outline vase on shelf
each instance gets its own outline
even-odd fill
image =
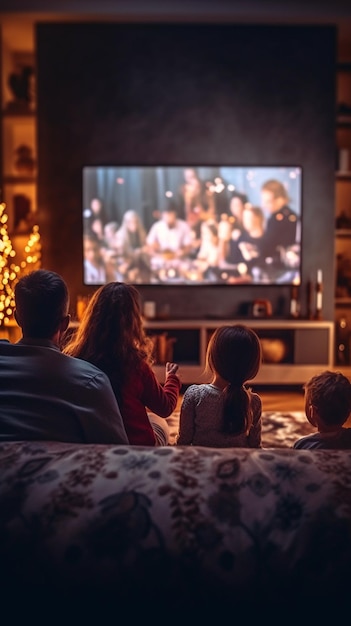
[[[14,165],[16,172],[20,175],[29,176],[33,175],[35,171],[36,163],[32,153],[32,148],[24,144],[20,144],[15,150],[15,158]]]

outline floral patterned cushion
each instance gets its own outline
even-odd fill
[[[0,583],[3,587],[37,585],[46,588],[100,591],[115,598],[130,598],[132,593],[155,597],[155,584],[160,595],[179,604],[201,596],[203,602],[216,598],[233,602],[261,594],[267,599],[299,594],[305,596],[348,588],[351,560],[351,451],[300,451],[289,449],[219,449],[192,447],[149,448],[134,446],[64,444],[52,442],[15,442],[0,444]]]

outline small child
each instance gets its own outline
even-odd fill
[[[306,416],[311,425],[317,428],[318,432],[301,438],[292,446],[296,449],[351,449],[351,429],[343,427],[351,412],[351,382],[340,372],[325,371],[311,378],[304,386],[305,396],[305,410]]]
[[[262,358],[261,344],[257,334],[245,325],[220,326],[212,335],[208,344],[206,356],[206,371],[212,372],[212,381],[208,384],[191,385],[185,391],[180,411],[180,424],[177,445],[196,445],[214,447],[261,447],[261,417],[262,407],[260,397],[246,387],[246,383],[254,378],[258,373]]]

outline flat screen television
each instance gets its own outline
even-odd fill
[[[299,285],[301,276],[301,257],[302,169],[298,166],[206,166],[192,165],[170,166],[109,166],[84,166],[82,183],[83,253],[83,273],[85,285],[99,285],[115,280],[141,285],[182,285],[186,286],[251,284],[268,285]]]

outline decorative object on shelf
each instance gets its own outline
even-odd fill
[[[338,117],[344,117],[349,118],[350,123],[351,121],[351,104],[347,102],[339,102],[337,106],[337,113]]]
[[[164,364],[168,361],[173,361],[173,346],[176,341],[176,337],[169,337],[167,332],[161,332],[163,333],[149,335],[154,345],[154,349],[153,356],[155,360],[156,364]]]
[[[15,234],[26,234],[30,233],[35,223],[36,219],[36,214],[32,210],[31,205],[31,201],[30,197],[25,194],[20,193],[18,194],[14,194],[13,199],[13,209],[14,215],[13,230]]]
[[[322,319],[322,309],[323,287],[322,270],[318,268],[317,272],[316,291],[316,304],[315,319],[318,320]]]
[[[314,316],[313,315],[313,282],[312,280],[308,280],[306,285],[306,289],[307,309],[307,316],[306,314],[307,319],[312,320]]]
[[[341,230],[342,229],[351,229],[351,217],[347,214],[345,210],[343,210],[337,215],[336,220],[336,228]]]
[[[85,310],[89,301],[89,297],[87,296],[78,295],[77,297],[76,308],[76,315],[79,322],[81,320]]]
[[[252,305],[252,313],[253,317],[257,317],[261,318],[270,317],[272,316],[272,305],[270,301],[266,299],[255,299]]]
[[[338,169],[339,173],[349,173],[350,169],[350,159],[349,161],[350,154],[348,149],[346,148],[340,148],[339,151],[339,158]]]
[[[157,319],[162,320],[166,320],[170,319],[171,315],[171,308],[169,303],[164,303],[159,307],[159,311],[157,313]]]
[[[8,232],[8,215],[6,211],[6,204],[2,202],[0,205],[0,327],[8,325],[13,318],[13,313],[15,305],[14,298],[14,288],[20,277],[32,270],[40,268],[41,256],[41,248],[39,227],[34,225],[24,249],[25,257],[20,263],[16,263],[14,259],[16,252],[13,247]]]
[[[299,316],[299,312],[298,291],[298,287],[297,285],[293,285],[291,289],[290,304],[290,316],[293,318],[298,318]]]
[[[145,301],[143,307],[143,313],[146,319],[154,319],[156,316],[156,302],[154,301]]]
[[[348,365],[350,362],[351,335],[350,325],[346,317],[343,316],[338,319],[336,326],[336,344],[337,348],[336,355],[337,364]]]
[[[31,176],[35,173],[36,162],[33,156],[31,147],[24,144],[20,144],[15,150],[15,159],[14,163],[16,171],[20,175]]]
[[[32,53],[19,52],[15,52],[13,56],[13,62],[14,70],[9,74],[7,83],[13,97],[6,105],[6,111],[13,113],[27,113],[34,110],[35,106],[35,78],[34,59]]]
[[[343,254],[339,253],[337,256],[336,277],[336,297],[339,298],[346,297],[346,298],[351,296],[351,258],[347,257]]]
[[[277,338],[264,338],[260,338],[262,349],[263,362],[268,363],[279,363],[283,362],[288,352],[288,347],[286,343],[283,339]]]

